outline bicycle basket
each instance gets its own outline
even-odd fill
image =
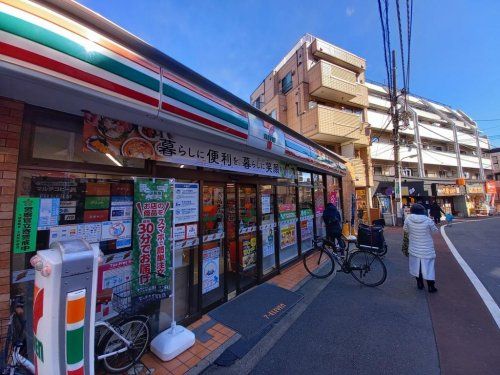
[[[164,284],[141,285],[140,278],[136,278],[115,286],[113,289],[112,305],[114,310],[120,314],[133,315],[145,310],[158,303],[159,301],[170,297],[171,292],[168,285]],[[159,280],[165,279],[167,277],[158,273],[154,279]]]

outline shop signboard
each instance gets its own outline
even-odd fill
[[[466,190],[468,194],[485,194],[485,190],[484,185],[483,183],[466,183]]]
[[[87,112],[84,117],[84,128],[83,132],[84,144],[84,151],[91,151],[104,153],[117,157],[127,157],[156,160],[180,164],[196,166],[282,178],[294,178],[296,174],[296,167],[287,164],[275,159],[253,154],[219,145],[212,144],[182,136],[136,125],[126,122],[112,119]]]
[[[463,187],[460,186],[455,184],[432,184],[431,187],[434,196],[444,197],[451,196],[456,196],[463,195]]]
[[[21,197],[17,199],[15,215],[14,240],[14,253],[24,253],[31,252],[36,250],[36,241],[39,216],[40,198]]]
[[[202,294],[207,293],[219,287],[219,266],[220,248],[218,243],[211,243],[209,244],[205,244],[202,252],[203,256],[202,271]]]
[[[172,228],[171,216],[173,181],[169,180],[140,178],[135,180],[134,198],[133,249],[133,263],[132,270],[134,287],[166,284],[170,279],[171,246],[170,235]],[[168,277],[156,277],[156,274],[161,274]]]
[[[496,193],[496,181],[492,180],[488,180],[486,183],[486,193],[489,194],[495,195]]]
[[[174,211],[175,223],[178,224],[194,222],[198,221],[199,215],[199,184],[195,183],[175,183],[174,186],[175,191],[174,198]]]
[[[250,113],[248,114],[249,122],[249,131],[248,144],[253,147],[260,149],[264,149],[275,154],[282,156],[285,154],[285,136],[284,132],[272,124],[265,121]]]

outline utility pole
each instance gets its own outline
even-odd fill
[[[396,55],[395,50],[392,50],[392,82],[391,105],[391,114],[393,126],[393,140],[395,180],[396,219],[396,225],[402,225],[403,214],[402,213],[402,203],[401,180],[400,155],[399,121],[399,113],[397,108],[398,102],[396,68]]]

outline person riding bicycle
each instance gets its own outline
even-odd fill
[[[340,213],[336,207],[333,203],[328,203],[323,213],[323,220],[325,224],[326,228],[326,235],[327,239],[334,243],[336,239],[338,243],[338,248],[341,252],[344,248],[344,243],[342,239],[342,221]]]

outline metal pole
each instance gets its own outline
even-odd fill
[[[400,166],[399,154],[400,150],[399,129],[399,114],[397,108],[398,97],[397,92],[396,63],[396,57],[395,50],[392,50],[392,80],[391,109],[392,121],[393,125],[394,161],[396,192],[395,191],[396,207],[397,225],[402,225],[402,204]]]

